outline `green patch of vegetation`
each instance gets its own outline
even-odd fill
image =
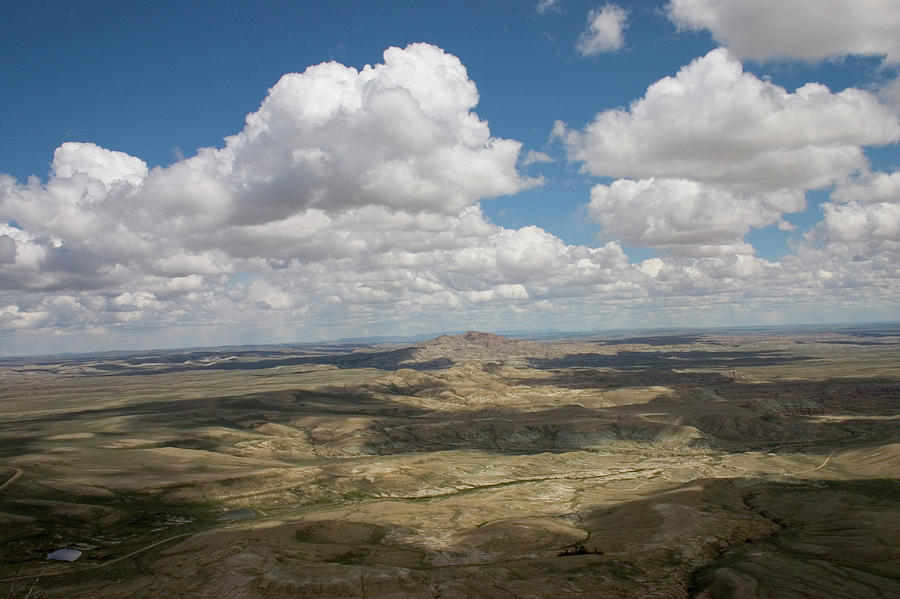
[[[380,544],[384,539],[387,534],[387,528],[378,527],[371,533],[366,542],[370,544],[375,545]]]
[[[862,479],[860,480],[838,481],[828,481],[828,486],[845,490],[878,499],[884,499],[894,501],[900,496],[900,481],[893,479]]]
[[[304,503],[311,505],[325,505],[335,503],[336,498],[333,496],[324,494],[315,497],[309,498],[309,501]]]
[[[295,539],[300,542],[305,543],[309,542],[313,542],[316,537],[315,533],[318,527],[314,525],[310,525],[295,530],[294,535]]]

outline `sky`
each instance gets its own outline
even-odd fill
[[[461,330],[520,331],[847,323],[900,320],[900,3],[895,0],[422,1],[358,2],[121,2],[14,0],[5,4],[0,42],[0,355],[287,342]]]

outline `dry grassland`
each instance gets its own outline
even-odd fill
[[[551,597],[900,597],[900,336],[896,326],[856,331],[767,334],[731,333],[676,335],[536,344],[483,334],[443,337],[416,347],[233,348],[229,350],[111,355],[0,362],[0,594],[9,597],[342,597],[382,598]],[[71,563],[47,562],[44,555],[61,547],[81,549],[83,558]]]

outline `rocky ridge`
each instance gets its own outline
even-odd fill
[[[394,368],[422,368],[422,365],[432,365],[436,367],[444,367],[469,361],[496,361],[513,365],[525,365],[527,358],[553,358],[568,354],[588,352],[595,353],[605,350],[600,346],[592,345],[559,345],[541,344],[530,341],[470,330],[463,334],[453,335],[442,335],[428,341],[409,348],[392,352]]]

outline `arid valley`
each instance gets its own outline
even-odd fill
[[[0,361],[0,597],[255,597],[466,598],[623,597],[683,598],[900,597],[900,327],[887,325],[825,330],[740,330],[523,340],[476,332],[443,336],[418,344],[375,343],[220,348]],[[76,562],[47,561],[46,554],[64,547],[84,552]]]

